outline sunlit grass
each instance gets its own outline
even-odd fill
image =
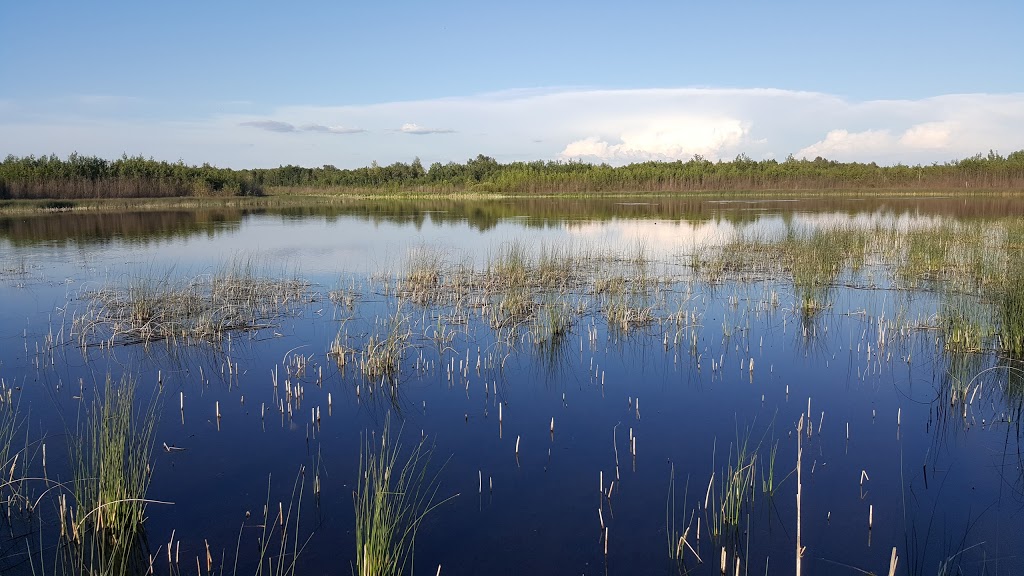
[[[73,329],[83,346],[104,345],[119,345],[160,341],[187,344],[195,342],[218,341],[230,332],[252,330],[271,327],[274,321],[292,307],[305,303],[308,283],[286,275],[276,277],[263,273],[254,260],[236,259],[211,273],[189,278],[176,278],[169,272],[159,275],[141,275],[130,278],[122,285],[112,285],[86,293],[90,306],[74,318]]]
[[[355,561],[354,572],[359,576],[396,576],[404,573],[407,565],[412,572],[416,536],[426,515],[446,500],[435,502],[439,478],[429,472],[432,449],[421,441],[404,457],[399,443],[394,438],[387,419],[378,439],[374,434],[365,438],[361,455],[358,485],[353,495],[355,510]]]

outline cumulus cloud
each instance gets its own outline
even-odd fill
[[[951,142],[951,135],[955,128],[951,122],[930,122],[913,126],[905,131],[899,140],[900,145],[910,148],[929,149],[940,149],[948,147]]]
[[[740,119],[722,117],[682,116],[678,117],[650,118],[639,120],[638,124],[621,133],[614,143],[592,136],[571,142],[559,153],[560,158],[593,160],[605,162],[630,162],[652,160],[675,160],[700,155],[715,159],[719,158],[724,151],[737,148],[744,141],[749,129]]]
[[[809,158],[820,156],[832,159],[852,159],[859,160],[911,155],[919,151],[935,151],[951,149],[953,134],[957,131],[954,122],[927,122],[909,126],[898,138],[888,129],[853,132],[843,129],[830,130],[823,139],[808,146],[796,153],[796,157]]]
[[[893,139],[888,130],[868,130],[860,132],[850,132],[844,129],[830,130],[824,139],[802,149],[796,153],[796,157],[807,158],[814,158],[820,156],[832,159],[860,155],[864,153],[877,153],[892,147]]]
[[[399,130],[399,131],[406,134],[418,135],[439,134],[446,134],[456,132],[452,129],[448,129],[426,128],[415,123],[404,123]]]

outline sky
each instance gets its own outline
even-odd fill
[[[1024,3],[1019,0],[818,2],[728,0],[512,2],[354,2],[350,0],[287,3],[250,1],[7,2],[0,14],[0,155],[82,154],[113,158],[124,154],[240,168],[332,165],[342,168],[397,162],[462,162],[481,153],[501,161],[578,160],[618,165],[647,160],[708,159],[814,157],[885,164],[942,162],[995,150],[1004,154],[1024,148]]]

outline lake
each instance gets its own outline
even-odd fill
[[[406,570],[432,574],[790,574],[801,546],[805,574],[888,573],[895,549],[898,574],[1017,574],[1024,571],[1020,522],[1024,493],[1019,422],[1024,392],[1020,347],[1024,201],[1014,197],[857,197],[430,200],[345,200],[198,209],[0,215],[0,503],[4,503],[0,566],[2,574],[77,573],[103,565],[108,573],[353,574],[374,549],[357,530],[357,506],[381,497],[412,514],[416,546]],[[95,496],[113,467],[143,484],[136,496]],[[128,389],[132,411],[119,435],[101,424],[117,420],[116,399]],[[140,507],[127,528],[106,526],[129,499]],[[386,472],[394,456],[388,488],[367,493]]]

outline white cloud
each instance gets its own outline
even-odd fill
[[[363,166],[375,160],[383,164],[420,157],[424,163],[462,161],[482,153],[502,161],[571,158],[620,164],[647,159],[688,159],[694,155],[726,159],[742,153],[754,158],[821,155],[838,161],[873,161],[883,164],[940,162],[994,149],[1004,153],[1024,148],[1024,94],[957,94],[914,100],[849,101],[829,94],[768,89],[675,88],[624,90],[551,89],[520,90],[428,100],[361,105],[264,107],[259,114],[223,103],[222,112],[159,119],[153,114],[166,108],[146,101],[137,107],[147,114],[126,116],[116,107],[70,108],[58,99],[43,102],[10,101],[0,107],[0,155],[80,152],[108,157],[139,153],[165,159],[239,167],[277,166],[281,164]],[[314,137],[315,135],[359,133],[359,138]],[[444,138],[403,138],[446,133]]]
[[[830,159],[883,153],[892,147],[893,139],[888,130],[868,130],[861,132],[850,132],[844,129],[836,129],[828,132],[824,140],[815,143],[798,151],[795,156],[799,158],[814,158],[820,156]]]
[[[404,123],[399,130],[399,131],[406,134],[418,135],[454,133],[456,130],[448,129],[438,129],[426,128],[414,123]]]
[[[901,145],[911,148],[932,149],[941,149],[949,146],[951,141],[951,136],[955,128],[953,124],[949,122],[929,122],[913,126],[904,132],[899,141]]]
[[[843,129],[830,130],[824,139],[802,149],[795,154],[798,158],[814,158],[820,156],[830,159],[875,160],[888,157],[897,157],[912,154],[916,151],[925,150],[939,151],[951,149],[952,137],[956,130],[954,122],[926,122],[908,127],[898,139],[888,129],[853,132]]]
[[[616,143],[611,143],[596,136],[592,136],[571,142],[559,153],[560,158],[592,160],[615,163],[654,160],[672,160],[689,158],[697,154],[717,160],[726,149],[736,149],[743,141],[749,129],[739,119],[692,116],[653,118],[642,120],[642,124],[628,129],[619,135]]]

